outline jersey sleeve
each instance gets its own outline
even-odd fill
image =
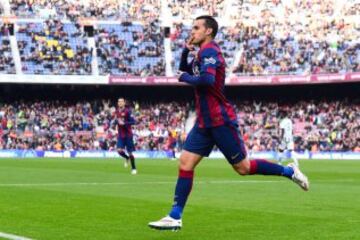
[[[125,124],[129,125],[133,125],[135,124],[135,120],[132,114],[131,110],[128,110],[127,115],[127,120]]]
[[[206,48],[201,52],[200,56],[201,60],[200,72],[200,76],[202,74],[208,73],[215,76],[216,74],[216,69],[220,64],[220,62],[218,56],[218,52],[216,49],[212,48]]]
[[[280,128],[283,129],[285,128],[284,120],[281,120],[280,124]]]
[[[179,68],[180,71],[186,72],[190,74],[191,75],[193,75],[192,67],[193,59],[189,64],[187,60],[188,59],[189,51],[190,53],[189,49],[185,48],[184,47],[183,53],[182,51],[181,58]]]

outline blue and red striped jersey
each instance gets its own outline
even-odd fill
[[[117,126],[118,130],[118,137],[123,137],[121,138],[128,137],[132,137],[133,135],[131,125],[135,124],[135,121],[131,113],[131,110],[128,108],[126,107],[122,109],[119,108],[115,111],[114,116]]]
[[[195,76],[208,75],[212,75],[215,77],[215,81],[211,84],[199,85],[195,85],[195,103],[198,123],[200,128],[204,128],[220,126],[231,122],[235,122],[237,117],[236,116],[235,109],[225,96],[224,92],[225,78],[226,64],[218,44],[213,41],[203,46],[202,46],[192,64],[192,72]]]

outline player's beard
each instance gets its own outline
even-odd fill
[[[193,44],[194,45],[198,47],[200,47],[204,41],[204,39],[202,39],[198,41],[194,41],[192,42]]]

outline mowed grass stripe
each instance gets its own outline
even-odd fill
[[[166,215],[171,206],[177,171],[177,163],[164,160],[138,160],[139,175],[131,176],[128,169],[123,168],[122,161],[116,160],[85,159],[80,160],[46,159],[27,159],[25,160],[0,160],[0,172],[6,169],[8,178],[0,174],[0,184],[23,183],[49,183],[53,182],[78,183],[86,182],[99,183],[126,183],[122,185],[95,185],[85,186],[79,185],[19,187],[0,187],[0,231],[13,233],[38,239],[222,239],[359,239],[359,220],[360,200],[355,195],[360,192],[359,176],[355,174],[354,168],[360,169],[360,162],[350,161],[302,161],[301,165],[312,183],[310,192],[304,192],[296,185],[284,178],[259,176],[241,177],[234,173],[225,161],[204,160],[197,169],[194,187],[184,214],[184,229],[180,232],[159,232],[148,229],[147,222],[155,220]],[[241,181],[248,181],[252,184],[245,184]],[[273,183],[265,183],[261,181],[268,181]],[[156,184],[164,181],[166,184]],[[141,184],[148,182],[152,184]]]

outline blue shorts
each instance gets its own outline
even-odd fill
[[[245,159],[247,154],[243,140],[239,131],[238,125],[234,123],[228,124],[211,128],[199,128],[197,123],[191,130],[186,139],[184,149],[190,152],[198,154],[202,156],[209,156],[215,144],[224,155],[229,163],[233,165]]]
[[[172,149],[176,147],[176,141],[172,142],[170,145],[169,143],[169,148]]]
[[[133,139],[133,137],[118,137],[117,144],[117,149],[122,148],[120,149],[125,149],[126,147],[127,152],[133,152],[135,149]]]

